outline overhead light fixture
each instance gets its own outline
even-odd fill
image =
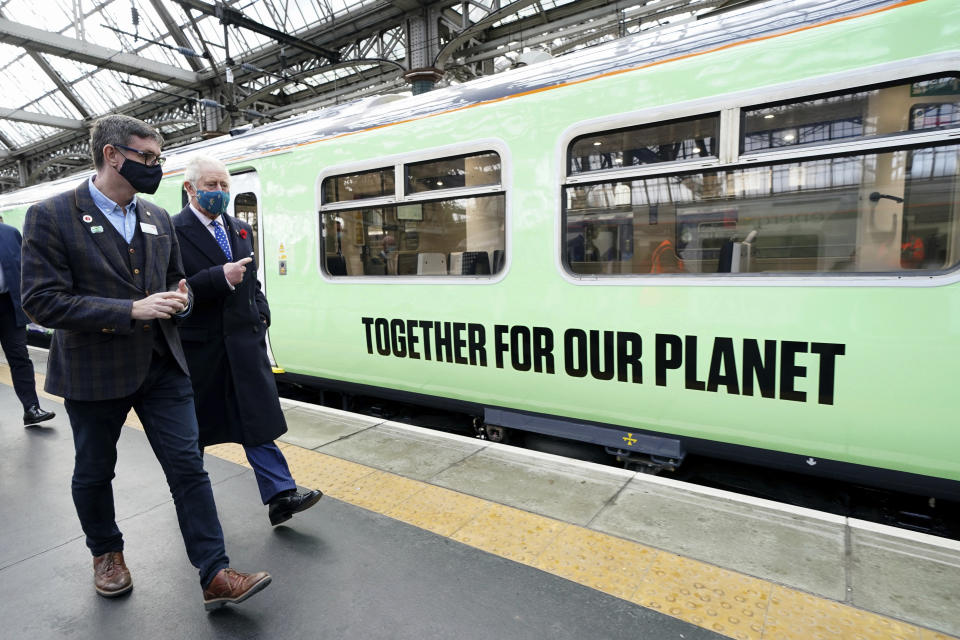
[[[772,119],[775,117],[774,114],[766,114],[765,116],[764,114],[764,119]]]
[[[593,144],[593,146],[601,146],[602,144],[602,142],[600,141],[595,141]]]

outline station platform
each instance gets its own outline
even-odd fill
[[[830,639],[943,640],[960,635],[960,543],[655,477],[290,401],[283,401],[289,431],[280,443],[299,485],[324,490],[324,500],[282,525],[272,528],[240,446],[208,447],[206,459],[233,567],[243,571],[270,570],[274,583],[242,605],[205,613],[195,572],[186,559],[168,486],[133,413],[121,438],[114,492],[134,587],[130,596],[112,600],[99,597],[92,588],[92,564],[70,497],[73,450],[69,424],[60,399],[41,393],[43,407],[58,412],[54,420],[25,429],[6,365],[0,365],[0,615],[3,638],[435,638]],[[42,389],[45,353],[31,350]]]

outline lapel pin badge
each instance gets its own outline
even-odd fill
[[[82,218],[83,222],[87,223],[91,223],[93,220],[92,216],[88,215],[84,215]]]
[[[103,227],[98,225],[99,226],[92,226],[90,229],[91,233],[97,234],[98,233],[102,233],[103,231]]]

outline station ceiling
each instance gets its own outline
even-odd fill
[[[0,0],[0,71],[5,80],[0,101],[0,191],[12,190],[89,167],[88,128],[98,116],[121,112],[150,122],[162,132],[170,148],[374,93],[417,92],[458,83],[645,30],[696,19],[747,4],[771,4],[768,0],[225,0]]]

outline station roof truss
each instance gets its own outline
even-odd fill
[[[57,178],[90,167],[88,140],[90,124],[103,114],[122,113],[149,121],[163,133],[168,149],[373,94],[404,93],[461,83],[647,30],[662,28],[768,0],[83,0],[0,0],[0,69],[6,81],[0,103],[0,192]],[[427,88],[415,81],[427,77]]]

